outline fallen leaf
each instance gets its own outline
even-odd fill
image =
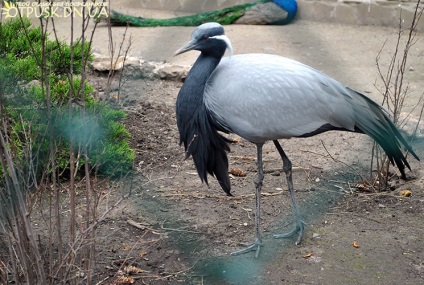
[[[232,168],[233,169],[230,169],[229,173],[235,176],[242,177],[246,177],[247,173],[246,175],[246,171],[240,169],[236,169]]]
[[[123,285],[128,284],[133,284],[135,283],[135,279],[130,277],[121,276],[119,277],[118,277],[115,284]]]
[[[359,248],[360,247],[355,240],[353,243],[353,245],[355,248]]]
[[[400,192],[400,196],[403,197],[410,197],[412,195],[412,191],[411,191],[407,189],[403,190]]]
[[[370,191],[370,190],[369,186],[363,183],[356,183],[354,187],[358,189],[358,190],[365,191]]]
[[[137,267],[133,266],[126,266],[125,268],[124,266],[124,271],[128,274],[137,274],[142,273],[145,271]]]

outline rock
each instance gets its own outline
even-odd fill
[[[117,71],[123,71],[126,77],[135,78],[141,78],[158,79],[176,81],[183,81],[189,72],[190,67],[188,66],[175,65],[164,62],[160,62],[148,61],[142,58],[130,57],[125,58],[123,56],[111,59],[110,56],[93,53],[93,61],[91,65],[94,70],[104,72],[112,70]]]
[[[24,86],[26,89],[30,89],[36,85],[37,85],[41,86],[41,82],[38,80],[33,80],[29,82]]]
[[[276,23],[283,20],[287,18],[288,13],[276,4],[272,2],[266,2],[268,3],[259,4],[254,6],[241,17],[234,22],[236,24],[262,25],[271,24]]]
[[[93,60],[90,65],[91,65],[94,70],[101,71],[103,71],[101,72],[113,70],[117,71],[122,69],[124,60],[124,57],[113,58],[113,60],[110,56],[102,55],[97,53],[93,53]]]
[[[169,64],[169,65],[163,68],[158,72],[159,78],[165,80],[178,81],[182,81],[186,78],[190,68],[189,66],[173,65]]]

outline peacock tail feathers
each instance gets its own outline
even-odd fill
[[[112,25],[119,26],[125,26],[127,25],[141,27],[172,26],[197,26],[207,22],[216,22],[225,25],[231,24],[242,18],[247,12],[256,10],[251,7],[267,4],[274,4],[278,9],[279,2],[291,3],[291,8],[294,4],[294,11],[293,8],[284,10],[285,6],[281,6],[281,11],[284,18],[287,17],[288,21],[281,21],[274,23],[277,24],[285,24],[292,20],[296,12],[297,8],[295,0],[280,0],[276,1],[268,0],[261,0],[252,3],[242,4],[218,10],[186,16],[166,19],[153,19],[133,16],[125,15],[115,11],[112,11],[110,15],[110,21]],[[260,22],[255,24],[273,24],[273,23]],[[269,18],[269,15],[264,17]],[[260,10],[264,9],[255,9]]]

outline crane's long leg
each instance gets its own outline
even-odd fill
[[[304,233],[304,226],[305,224],[302,219],[297,201],[293,187],[292,172],[292,164],[291,162],[283,150],[280,144],[277,140],[273,140],[274,143],[283,161],[283,169],[285,173],[292,204],[295,221],[296,225],[294,229],[287,233],[274,235],[274,238],[285,238],[290,237],[298,233],[299,233],[298,239],[297,239],[295,244],[298,245],[302,241]]]
[[[256,238],[254,242],[246,245],[247,246],[245,249],[231,253],[231,255],[237,255],[247,253],[252,251],[256,251],[256,258],[258,257],[262,243],[261,241],[259,225],[260,225],[260,198],[262,185],[264,177],[263,173],[262,154],[262,150],[263,144],[257,144],[257,163],[258,169],[257,174],[254,180],[255,188],[255,224]]]

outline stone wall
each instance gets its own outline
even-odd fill
[[[348,24],[363,25],[373,25],[398,27],[401,14],[405,24],[411,23],[415,7],[415,3],[411,1],[402,2],[394,1],[358,1],[354,0],[342,1],[332,1],[330,0],[324,1],[302,0],[298,1],[299,9],[298,18],[307,20],[333,22]],[[417,29],[424,32],[424,20],[422,17],[417,28]]]

